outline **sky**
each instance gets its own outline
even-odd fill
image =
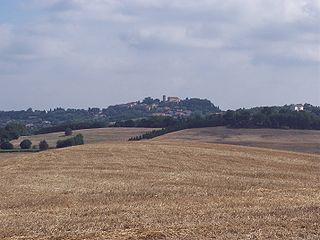
[[[163,94],[170,96],[207,98],[222,109],[235,109],[243,107],[305,103],[320,105],[320,0],[130,0],[0,0],[0,110],[35,109],[46,109],[58,107],[73,108],[102,107],[139,100],[147,96],[161,98]]]

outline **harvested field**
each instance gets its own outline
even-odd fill
[[[144,142],[113,142],[87,145],[23,155],[15,158],[0,161],[0,239],[232,239],[320,239],[320,156],[316,155],[228,145],[197,143],[142,141]]]
[[[23,155],[27,153],[15,153],[17,152],[11,153],[5,153],[1,152],[0,155],[0,161],[11,159],[16,157],[25,156]]]
[[[247,146],[259,147],[282,150],[311,153],[316,153],[320,154],[320,131],[314,130],[291,130],[269,129],[234,129],[223,127],[213,127],[209,128],[188,129],[167,134],[157,138],[157,140],[162,140],[169,141],[167,140],[187,141],[211,143],[216,143],[231,144]]]
[[[80,133],[84,135],[85,142],[90,144],[99,142],[110,141],[125,141],[134,136],[140,135],[148,131],[152,131],[154,129],[146,128],[101,128],[97,129],[89,129],[77,130],[73,131],[73,136]],[[48,143],[50,147],[55,147],[58,140],[63,140],[69,137],[65,137],[64,132],[59,132],[57,133],[51,133],[47,134],[35,135],[24,137],[19,138],[19,139],[11,142],[17,147],[18,147],[21,141],[25,139],[29,139],[35,144],[39,144],[40,141],[45,139]]]

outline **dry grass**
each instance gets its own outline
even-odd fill
[[[85,143],[89,144],[108,141],[125,141],[134,136],[140,135],[144,133],[154,129],[146,128],[101,128],[97,129],[89,129],[79,130],[73,131],[73,135],[80,133],[84,135]],[[18,140],[12,141],[15,147],[18,147],[21,141],[25,139],[30,139],[36,146],[40,141],[45,139],[48,143],[50,147],[55,147],[58,140],[63,140],[69,137],[65,137],[64,132],[59,132],[57,133],[51,133],[47,134],[35,135],[24,137],[19,138]]]
[[[320,156],[316,155],[216,144],[145,141],[147,142],[115,142],[87,145],[20,156],[0,161],[0,239],[320,239]]]
[[[274,149],[294,151],[299,152],[316,153],[320,154],[320,131],[314,130],[290,130],[268,129],[233,129],[222,127],[213,127],[209,128],[189,129],[172,133],[162,136],[156,139],[169,140],[175,140],[182,141],[190,140],[194,142],[219,143],[258,147]]]

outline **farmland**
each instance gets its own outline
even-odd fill
[[[164,135],[155,139],[159,140],[182,141],[187,141],[209,143],[217,143],[259,147],[282,150],[311,153],[316,153],[320,154],[320,131],[316,130],[291,130],[269,129],[237,129],[222,127],[213,127],[209,128],[205,128],[189,129]]]
[[[51,150],[39,153],[20,155],[0,161],[0,239],[214,239],[319,239],[320,233],[320,155],[298,153],[229,145],[161,140],[137,142],[108,142],[92,144],[65,149]]]
[[[112,141],[127,141],[130,137],[142,134],[153,129],[148,128],[98,128],[96,129],[89,129],[79,130],[73,131],[74,135],[81,133],[84,137],[86,144],[90,144],[99,142]],[[59,133],[54,133],[35,135],[30,136],[22,137],[17,140],[12,141],[15,147],[18,147],[20,142],[25,139],[30,139],[34,144],[38,144],[40,141],[45,139],[48,143],[50,147],[55,147],[57,141],[69,138],[64,135],[64,132],[57,132]]]

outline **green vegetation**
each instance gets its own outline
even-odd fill
[[[222,111],[210,101],[205,99],[194,98],[181,100],[178,102],[163,102],[158,99],[154,99],[150,97],[146,97],[141,103],[140,101],[131,103],[112,106],[102,110],[102,113],[107,116],[110,121],[123,121],[132,119],[145,118],[153,116],[154,114],[175,117],[188,117],[192,114],[204,114],[219,112]]]
[[[72,130],[89,129],[99,128],[103,128],[107,126],[107,123],[105,122],[93,121],[90,121],[86,122],[81,122],[67,123],[59,125],[48,127],[42,128],[35,132],[35,134],[43,134],[57,132],[62,132],[69,128]]]
[[[178,124],[180,120],[179,118],[155,116],[152,116],[152,117],[133,120],[119,121],[114,124],[114,127],[133,127],[154,128],[162,128],[172,126]]]
[[[10,122],[12,123],[8,123],[4,128],[0,128],[0,143],[5,142],[11,141],[12,140],[17,139],[22,135],[26,134],[27,132],[25,125],[22,124],[17,122]]]
[[[65,136],[71,136],[72,134],[73,133],[71,128],[66,128],[65,132]]]
[[[40,141],[39,145],[39,149],[40,151],[44,151],[50,148],[49,147],[49,146],[46,140],[41,140],[43,141]]]
[[[20,144],[20,148],[23,149],[30,149],[32,145],[32,142],[28,139],[23,140]]]
[[[160,128],[164,129],[137,137],[137,139],[150,138],[156,135],[188,128],[192,128],[222,126],[226,126],[236,128],[270,128],[293,129],[320,129],[320,107],[304,104],[304,111],[294,111],[291,104],[280,107],[259,107],[247,109],[230,110],[223,112],[216,106],[208,100],[204,99],[195,98],[180,100],[177,97],[167,101],[162,101],[148,97],[143,100],[130,103],[111,106],[105,109],[91,108],[87,110],[81,109],[67,109],[59,108],[48,111],[34,111],[31,109],[24,111],[0,111],[0,143],[7,142],[17,139],[21,136],[35,134],[43,134],[64,131],[66,136],[71,136],[74,130],[99,128],[103,128],[108,126],[121,127]],[[109,123],[113,121],[116,123]]]
[[[12,145],[10,142],[4,142],[0,144],[0,149],[6,150],[10,150],[14,149],[13,143]]]
[[[69,138],[65,140],[61,140],[57,141],[56,147],[59,148],[72,147],[70,146],[83,145],[84,143],[84,139],[82,134],[79,134],[75,136],[76,137]]]

